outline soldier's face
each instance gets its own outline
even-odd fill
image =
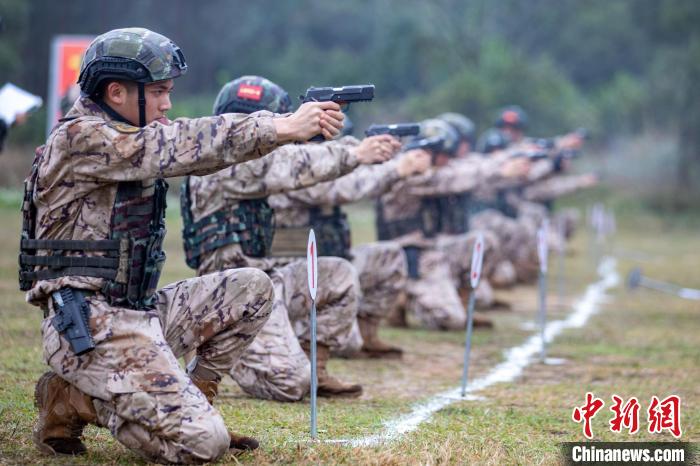
[[[144,91],[146,103],[145,114],[146,126],[154,121],[158,121],[164,124],[170,124],[166,114],[171,108],[170,95],[174,87],[174,81],[172,79],[146,84],[144,87]],[[137,125],[139,122],[138,87],[132,83],[125,84],[115,83],[110,83],[106,95],[109,104],[112,108],[129,121]],[[113,85],[120,86],[119,88],[112,88]]]
[[[524,136],[524,132],[521,130],[510,126],[506,126],[503,128],[503,132],[507,135],[511,142],[519,142]]]
[[[434,166],[439,167],[440,167],[444,166],[448,164],[450,159],[450,156],[446,153],[441,152],[436,155],[434,161]]]
[[[174,89],[174,81],[170,79],[168,80],[152,83],[145,86],[146,106],[146,122],[148,124],[154,121],[159,121],[164,124],[170,124],[166,114],[172,107],[170,96]]]
[[[462,140],[459,146],[457,151],[457,155],[458,157],[462,157],[469,154],[471,151],[471,146],[469,142],[470,141]]]

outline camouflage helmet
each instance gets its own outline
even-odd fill
[[[186,73],[187,67],[184,56],[179,47],[166,37],[144,28],[123,28],[110,31],[95,38],[86,50],[82,63],[78,83],[83,93],[89,96],[97,96],[101,90],[101,84],[109,79],[130,81],[143,84],[174,78]]]
[[[250,113],[265,110],[275,113],[286,113],[290,111],[292,103],[288,93],[283,88],[267,79],[259,76],[243,76],[225,84],[220,91],[215,101],[213,109],[214,114],[219,115],[225,113]]]
[[[423,138],[440,137],[444,140],[442,152],[444,152],[451,156],[456,155],[459,144],[459,133],[448,123],[440,119],[434,118],[425,120],[420,123],[420,128],[421,126],[419,137]]]
[[[528,120],[526,112],[519,106],[515,105],[505,107],[501,110],[495,124],[496,128],[511,127],[516,129],[523,130],[527,126]]]
[[[449,124],[458,132],[461,139],[467,141],[473,147],[475,145],[476,133],[476,128],[471,119],[461,114],[453,112],[449,112],[439,115],[437,118],[446,122]]]
[[[506,134],[495,128],[490,128],[481,135],[477,144],[477,151],[484,154],[488,154],[496,151],[505,149],[510,143],[510,141]]]

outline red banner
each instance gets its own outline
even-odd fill
[[[48,108],[47,133],[70,107],[79,94],[79,90],[76,85],[78,78],[82,59],[85,51],[95,37],[89,36],[56,36],[52,44],[50,74],[48,96]]]

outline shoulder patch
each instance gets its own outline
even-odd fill
[[[122,122],[113,121],[108,122],[108,126],[112,128],[121,133],[134,133],[138,132],[142,129]]]

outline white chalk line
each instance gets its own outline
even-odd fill
[[[415,430],[437,412],[453,403],[466,400],[461,395],[461,387],[439,393],[426,401],[415,405],[410,413],[385,422],[383,433],[357,438],[323,440],[327,443],[337,443],[355,447],[373,446],[394,441]],[[591,316],[597,313],[600,305],[604,300],[606,291],[616,286],[619,282],[619,276],[616,271],[616,260],[610,257],[605,257],[597,270],[602,279],[588,286],[585,293],[574,306],[574,310],[566,319],[548,322],[545,331],[545,340],[550,344],[562,330],[583,327]],[[534,361],[541,351],[542,343],[539,333],[530,337],[521,345],[510,349],[505,352],[506,359],[483,377],[472,380],[467,386],[467,393],[472,394],[495,384],[509,382],[517,378],[530,363]]]
[[[683,288],[678,292],[678,296],[685,299],[692,300],[700,300],[700,290],[687,288]]]

